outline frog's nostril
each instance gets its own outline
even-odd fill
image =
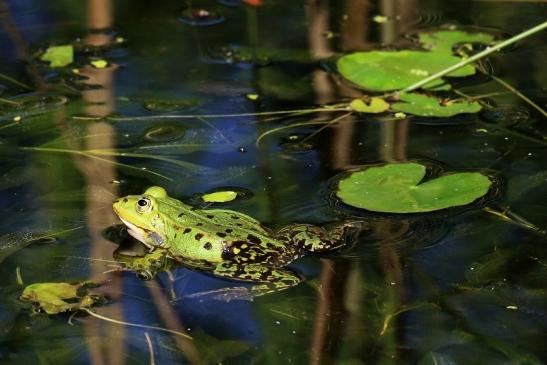
[[[116,201],[115,199],[114,204],[119,203],[119,199],[117,200]]]

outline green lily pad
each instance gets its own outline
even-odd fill
[[[355,172],[339,182],[336,194],[344,203],[355,207],[377,212],[402,213],[414,213],[434,211],[451,207],[466,205],[483,196],[487,193],[492,183],[488,177],[476,172],[468,172],[447,174],[432,180],[419,184],[426,172],[426,167],[417,163],[396,163],[381,166],[371,167]]]
[[[377,97],[373,97],[368,104],[364,101],[360,99],[355,99],[350,103],[350,107],[355,111],[363,113],[380,113],[384,112],[389,109],[389,104],[383,99]]]
[[[226,202],[233,201],[238,195],[238,193],[234,191],[219,191],[215,192],[202,195],[202,200],[205,202]]]
[[[430,96],[414,93],[404,93],[400,95],[400,101],[391,105],[392,110],[420,116],[433,117],[449,117],[463,113],[476,113],[481,110],[481,106],[478,102],[460,101],[442,101],[434,96]]]
[[[423,32],[418,34],[418,40],[424,47],[430,50],[444,51],[451,52],[454,45],[461,43],[475,43],[490,44],[494,42],[494,36],[490,34],[477,32],[478,33],[471,33],[455,30],[445,30],[447,31]]]
[[[73,45],[61,45],[59,46],[51,46],[47,49],[45,53],[41,55],[40,59],[50,63],[50,67],[56,68],[57,67],[63,67],[72,63],[73,61]]]
[[[432,52],[403,50],[395,52],[383,51],[358,52],[341,57],[337,63],[338,71],[348,80],[366,89],[374,91],[387,91],[403,89],[435,73],[443,70],[461,61],[461,59],[445,52]],[[447,74],[452,77],[462,77],[472,75],[477,71],[472,65],[468,65]],[[425,85],[424,89],[437,89],[444,84],[444,80],[436,80]]]
[[[98,302],[103,300],[103,296],[86,293],[88,288],[98,286],[98,284],[90,282],[73,283],[75,284],[61,282],[59,283],[50,282],[48,283],[37,283],[29,285],[26,287],[20,297],[21,300],[33,303],[38,310],[42,310],[48,314],[55,314],[67,311],[76,311],[83,308],[89,308]]]

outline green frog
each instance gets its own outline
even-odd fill
[[[163,187],[153,186],[140,195],[130,195],[116,200],[113,204],[114,211],[126,226],[129,234],[154,251],[162,252],[186,266],[206,271],[218,277],[258,283],[250,289],[238,288],[236,298],[242,297],[244,292],[251,297],[292,287],[302,281],[301,277],[284,266],[310,252],[321,252],[344,245],[349,232],[356,228],[354,223],[333,224],[329,229],[309,224],[292,224],[274,232],[252,217],[236,211],[219,209],[198,209],[169,196]]]

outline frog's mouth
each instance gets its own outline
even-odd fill
[[[121,221],[125,224],[127,228],[127,232],[134,238],[143,243],[147,245],[146,238],[148,232],[146,229],[136,226],[136,225],[129,222],[120,217]]]
[[[131,236],[144,244],[148,247],[152,249],[157,246],[161,246],[165,243],[165,239],[159,234],[150,230],[145,229],[127,221],[120,217],[121,221],[126,225],[127,231]]]

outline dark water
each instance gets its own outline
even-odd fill
[[[326,112],[285,118],[246,114],[309,108],[352,98],[356,94],[330,72],[334,55],[347,51],[400,44],[403,33],[449,24],[482,27],[510,36],[544,20],[545,4],[529,2],[461,1],[265,1],[257,8],[235,1],[193,1],[182,14],[185,2],[109,1],[1,1],[0,115],[0,212],[0,265],[0,364],[145,364],[154,363],[331,364],[543,364],[547,359],[545,336],[547,332],[546,167],[547,124],[544,116],[490,78],[481,75],[456,84],[467,95],[489,95],[490,109],[477,116],[455,117],[447,121],[415,119],[391,122],[358,115],[319,131],[320,125],[293,127],[260,136],[266,132],[290,124],[333,119],[340,114]],[[245,212],[275,228],[293,222],[328,223],[351,215],[369,223],[356,243],[327,255],[307,257],[290,265],[308,280],[295,288],[245,301],[223,302],[195,294],[230,286],[230,282],[182,268],[145,282],[130,272],[114,272],[112,226],[119,223],[110,206],[119,195],[138,194],[151,185],[164,186],[172,196],[183,199],[229,185],[253,193],[225,206]],[[488,197],[468,208],[412,216],[363,214],[334,202],[329,191],[334,176],[359,165],[414,159],[447,170],[479,169],[495,177],[496,186]],[[92,280],[104,283],[100,289],[110,300],[96,312],[117,320],[187,332],[193,340],[159,331],[110,323],[81,314],[69,321],[69,315],[31,316],[31,308],[18,300],[23,283]],[[545,108],[545,37],[541,33],[489,58],[493,73]],[[52,70],[35,57],[50,44],[74,44],[77,51],[73,65]],[[377,14],[388,14],[388,22],[381,25],[370,20]],[[107,68],[92,68],[90,60],[107,59]],[[242,114],[247,115],[185,118],[168,116]],[[247,94],[258,94],[260,99],[252,101]]]

